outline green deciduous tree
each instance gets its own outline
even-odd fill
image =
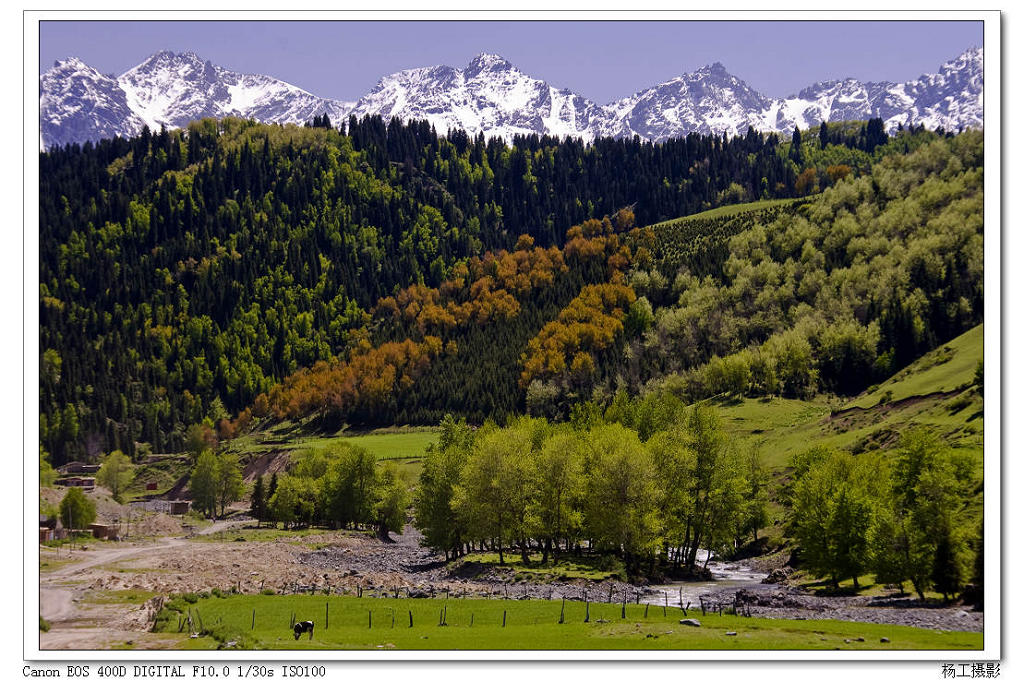
[[[593,429],[587,439],[587,483],[585,503],[585,533],[591,537],[597,546],[618,553],[625,558],[628,570],[635,570],[640,560],[652,560],[658,548],[663,524],[660,512],[662,499],[653,457],[634,432],[619,424],[611,424]]]
[[[835,451],[801,477],[795,484],[793,509],[795,534],[801,549],[801,558],[815,576],[827,576],[834,589],[838,588],[840,580],[853,577],[855,589],[858,585],[858,577],[866,571],[867,563],[868,532],[872,518],[872,505],[865,477],[868,473],[853,456],[845,452]]]
[[[542,543],[542,562],[546,564],[549,553],[554,552],[554,562],[558,562],[561,547],[564,541],[566,546],[577,538],[582,520],[581,499],[584,488],[583,467],[583,444],[581,435],[571,429],[554,434],[545,441],[536,457],[536,491],[529,514],[533,526],[532,533]]]
[[[906,575],[921,599],[929,586],[935,586],[947,597],[958,592],[963,585],[971,558],[967,529],[973,526],[973,508],[974,464],[968,457],[952,452],[933,434],[920,427],[906,432],[900,439],[892,478],[891,509],[898,530],[896,543],[905,552],[900,562],[906,565]]]
[[[504,564],[504,554],[509,547],[519,544],[525,562],[529,562],[525,542],[527,535],[527,515],[532,499],[534,474],[532,433],[529,428],[521,427],[502,429],[496,428],[477,434],[472,454],[463,469],[460,484],[455,488],[452,504],[465,526],[470,539],[491,542],[499,556],[499,563]]]
[[[194,507],[208,518],[216,513],[218,496],[217,484],[218,472],[218,465],[217,458],[212,450],[206,449],[199,454],[192,470],[189,485]]]
[[[96,476],[98,483],[110,490],[112,496],[115,501],[121,502],[123,493],[135,476],[134,468],[128,457],[119,450],[115,450],[105,457]]]
[[[40,459],[39,457],[40,472],[39,483],[41,487],[48,487],[52,486],[57,477],[57,473],[50,462],[48,453],[40,446]]]
[[[406,486],[400,475],[396,465],[392,462],[387,462],[382,466],[378,468],[375,483],[373,510],[373,520],[378,536],[387,541],[389,532],[402,533],[406,518],[406,511],[408,504],[408,494]]]
[[[59,511],[62,524],[69,529],[83,529],[95,521],[96,515],[95,503],[84,494],[79,487],[70,487],[59,505]]]
[[[241,499],[244,488],[241,467],[237,455],[230,453],[223,453],[217,458],[216,477],[216,495],[220,508],[220,514],[224,515],[227,504]]]
[[[463,468],[471,453],[473,433],[464,419],[455,420],[451,415],[446,415],[441,424],[441,431],[438,444],[427,448],[414,501],[414,524],[423,534],[423,541],[425,545],[444,552],[446,559],[450,555],[462,555],[465,538],[464,528],[453,506],[454,488],[460,482]]]
[[[345,527],[370,524],[374,519],[374,499],[376,479],[375,460],[374,456],[363,448],[345,444],[331,449],[328,455],[332,460],[324,478],[324,495],[326,502],[326,516],[331,523]]]

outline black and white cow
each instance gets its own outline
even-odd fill
[[[312,640],[314,628],[314,621],[303,621],[295,623],[294,628],[294,636],[295,640],[298,640],[302,634],[308,632],[309,634],[309,639]]]

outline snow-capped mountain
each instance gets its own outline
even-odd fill
[[[592,129],[603,115],[602,109],[585,98],[566,89],[559,89],[523,73],[500,56],[484,53],[473,59],[464,70],[441,66],[407,70],[382,78],[374,88],[357,102],[351,113],[356,115],[379,114],[386,118],[397,116],[405,120],[415,119],[428,120],[440,132],[459,127],[472,135],[478,133],[509,138],[516,134],[546,133],[552,135],[593,137]]]
[[[185,127],[190,121],[206,117],[238,116],[267,122],[302,123],[326,112],[332,120],[340,120],[354,103],[321,98],[280,80],[262,75],[241,74],[214,65],[190,52],[179,54],[163,50],[116,78],[102,75],[75,58],[59,62],[40,78],[41,148],[119,135],[126,136],[137,134],[145,124],[152,129]]]
[[[188,53],[159,52],[116,79],[100,74],[75,58],[58,63],[40,78],[41,146],[136,133],[142,125],[179,127],[201,117],[241,116],[267,122],[302,123],[326,112],[335,123],[352,114],[427,120],[441,133],[457,127],[469,133],[506,137],[532,133],[580,137],[588,141],[600,136],[641,138],[657,141],[693,132],[738,135],[752,126],[759,131],[787,133],[822,122],[882,117],[889,131],[901,124],[922,124],[931,128],[980,127],[983,123],[983,50],[974,47],[942,66],[937,74],[927,74],[906,83],[862,83],[855,78],[817,83],[787,98],[770,98],[759,93],[717,63],[638,92],[629,97],[601,106],[567,89],[559,89],[526,74],[498,55],[483,53],[462,69],[442,65],[407,70],[383,77],[372,90],[354,103],[322,98],[272,77],[234,73]]]
[[[126,94],[115,79],[104,75],[75,58],[59,61],[40,78],[40,148],[112,137],[134,135],[144,124],[128,104]]]
[[[953,131],[961,127],[981,127],[983,123],[983,50],[973,47],[942,66],[937,74],[924,75],[915,80],[903,83],[881,82],[861,82],[855,79],[817,83],[784,100],[778,100],[762,112],[761,120],[751,123],[758,129],[773,128],[790,132],[795,125],[804,128],[817,125],[822,121],[860,120],[880,116],[890,132],[900,124],[924,125],[932,129],[940,127]]]
[[[758,113],[769,107],[771,101],[728,73],[723,65],[717,63],[665,82],[604,107],[605,116],[598,134],[616,137],[638,135],[642,138],[656,140],[686,135],[691,132],[738,135],[759,122]],[[779,129],[774,126],[766,131]]]
[[[320,114],[327,113],[333,119],[338,119],[352,104],[323,99],[282,81],[267,76],[236,73],[214,65],[190,52],[180,54],[164,51],[156,54],[120,76],[118,82],[124,91],[130,107],[151,128],[157,129],[162,125],[169,127],[183,127],[190,121],[206,117],[240,116],[269,122],[290,123],[303,123]]]

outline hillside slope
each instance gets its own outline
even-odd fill
[[[741,442],[758,445],[767,465],[777,468],[785,467],[791,455],[818,445],[842,448],[857,452],[876,447],[886,448],[894,444],[899,434],[915,426],[928,427],[950,445],[976,455],[980,464],[983,448],[984,417],[982,392],[975,382],[975,372],[982,355],[984,325],[980,325],[928,353],[886,381],[847,401],[822,398],[808,401],[782,398],[766,399],[715,400],[726,426]]]

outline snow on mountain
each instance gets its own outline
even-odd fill
[[[130,106],[146,124],[155,129],[163,125],[170,127],[183,127],[190,121],[206,117],[240,116],[268,122],[303,123],[325,112],[334,120],[344,115],[351,104],[320,98],[287,83],[267,76],[236,73],[204,61],[192,52],[177,54],[165,51],[156,54],[119,77],[118,82],[125,92]]]
[[[356,115],[379,114],[386,118],[418,119],[427,120],[441,132],[458,127],[473,135],[482,132],[488,135],[510,138],[516,134],[540,133],[593,137],[589,130],[601,111],[596,105],[571,91],[558,89],[523,73],[502,57],[484,53],[473,59],[462,71],[445,65],[407,70],[383,77],[372,90],[357,102],[351,113]]]
[[[820,124],[821,120],[832,121],[859,120],[880,116],[890,132],[901,124],[924,125],[929,128],[942,127],[950,131],[963,127],[981,127],[983,123],[983,51],[973,47],[941,67],[938,74],[925,75],[907,83],[873,82],[863,83],[855,79],[817,83],[780,102],[780,107],[765,114],[762,125],[754,125],[760,129],[773,124],[777,129],[791,131],[794,125],[804,128]],[[781,112],[778,118],[772,120],[775,110]]]
[[[234,116],[278,123],[303,123],[326,112],[332,120],[341,120],[354,103],[321,98],[280,80],[263,75],[241,74],[214,65],[190,52],[179,54],[162,50],[115,79],[100,74],[75,58],[60,62],[40,77],[41,147],[110,137],[135,135],[146,124],[152,129],[182,127],[199,118]]]
[[[646,139],[659,140],[688,134],[692,132],[738,135],[759,121],[757,113],[769,107],[770,101],[727,72],[723,64],[717,63],[676,78],[604,107],[606,114],[599,134],[619,137],[637,135]]]
[[[40,78],[40,148],[111,137],[132,135],[142,127],[142,121],[129,106],[125,93],[114,78],[104,75],[73,57],[58,62]]]
[[[580,137],[589,142],[598,136],[633,137],[657,141],[693,133],[743,135],[750,126],[763,132],[791,133],[794,127],[807,128],[828,122],[882,117],[890,131],[902,123],[954,129],[983,125],[983,50],[974,47],[942,66],[939,71],[905,83],[863,83],[853,78],[817,83],[787,98],[771,98],[760,94],[717,63],[683,75],[603,106],[567,89],[559,89],[526,74],[498,55],[482,53],[462,69],[442,65],[405,70],[382,78],[372,90],[354,103],[321,98],[270,76],[234,73],[189,53],[160,52],[115,79],[97,72],[75,58],[60,62],[40,77],[41,144],[47,146],[138,132],[142,125],[179,127],[201,117],[241,116],[267,122],[302,123],[324,112],[336,123],[351,114],[427,120],[442,133],[454,128],[508,139],[517,134],[543,134]]]

